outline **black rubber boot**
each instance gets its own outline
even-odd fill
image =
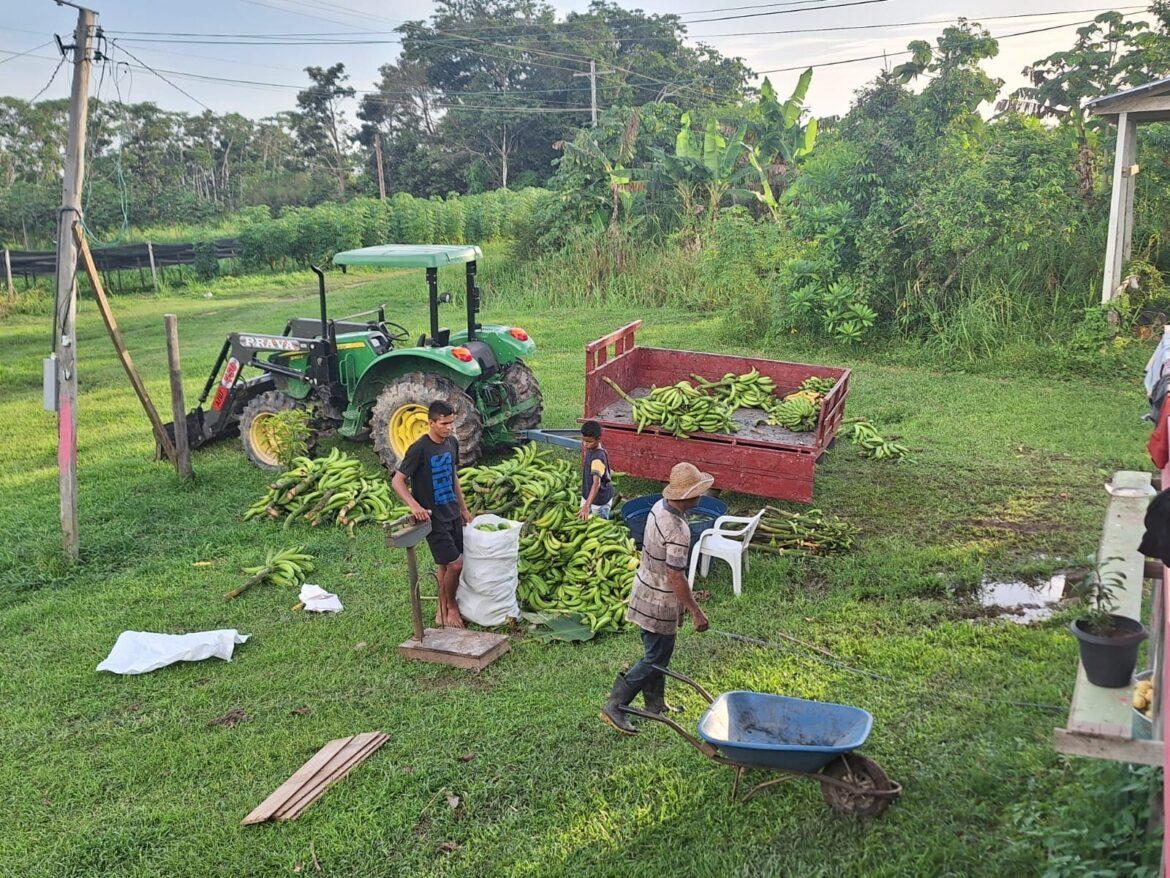
[[[660,714],[674,712],[681,712],[683,708],[670,705],[665,701],[665,676],[661,675],[648,683],[644,688],[642,693],[646,708],[650,712]]]
[[[627,682],[624,674],[618,674],[608,698],[599,715],[603,722],[611,726],[624,735],[635,735],[639,731],[631,724],[629,716],[621,708],[629,704],[638,691]]]

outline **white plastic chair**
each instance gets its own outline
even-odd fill
[[[742,590],[742,570],[750,570],[750,565],[747,550],[764,513],[762,508],[755,516],[747,517],[724,515],[716,519],[713,527],[703,531],[692,551],[688,580],[689,585],[693,588],[696,571],[701,562],[701,575],[705,578],[709,573],[711,558],[720,558],[731,566],[734,595],[739,596]]]

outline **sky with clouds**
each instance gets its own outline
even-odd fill
[[[196,113],[207,107],[259,117],[294,107],[296,90],[306,82],[303,67],[344,62],[356,89],[371,88],[379,66],[398,54],[392,29],[403,21],[428,17],[433,4],[350,0],[202,0],[198,3],[158,0],[92,0],[100,13],[99,24],[145,65],[162,70],[169,83],[144,70],[122,69],[103,78],[95,74],[92,92],[100,86],[104,97],[112,97],[115,83],[123,100],[149,100],[169,109]],[[1091,0],[1041,0],[1022,8],[1017,0],[800,0],[765,4],[748,0],[683,0],[627,4],[654,13],[676,12],[686,21],[692,43],[703,42],[728,55],[742,57],[753,70],[767,71],[782,94],[791,89],[802,67],[818,64],[808,98],[812,113],[821,116],[846,112],[854,91],[879,73],[884,64],[898,64],[910,39],[932,39],[959,16],[983,22],[1001,40],[999,56],[984,66],[1011,87],[1023,84],[1022,67],[1072,43],[1076,26],[1109,8],[1141,16],[1140,4],[1111,6]],[[0,15],[0,93],[30,99],[45,87],[58,63],[54,33],[68,42],[76,12],[47,0],[23,0],[20,16]],[[310,46],[175,45],[151,41],[169,38],[142,32],[334,34],[329,38],[387,41],[370,45]],[[65,67],[43,93],[46,98],[67,96],[70,78]],[[587,9],[588,0],[554,1],[558,13]],[[198,79],[200,75],[232,80],[227,82]]]

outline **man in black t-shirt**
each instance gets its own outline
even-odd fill
[[[418,521],[432,521],[432,531],[427,537],[428,545],[438,568],[439,604],[435,620],[436,626],[465,627],[455,599],[462,567],[463,528],[472,518],[464,499],[458,479],[459,447],[454,435],[454,408],[445,401],[436,400],[428,408],[428,432],[413,444],[399,463],[392,480],[393,488]]]

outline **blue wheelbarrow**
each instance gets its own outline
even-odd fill
[[[879,817],[902,791],[901,785],[892,781],[875,761],[854,751],[865,743],[872,726],[873,716],[861,708],[749,691],[731,691],[715,697],[690,677],[655,665],[657,670],[694,688],[710,705],[698,722],[696,738],[670,717],[629,706],[622,709],[629,714],[667,725],[708,758],[736,769],[730,798],[743,802],[768,789],[800,777],[810,778],[820,783],[824,799],[835,812],[845,815]],[[739,797],[741,782],[747,771],[759,769],[783,775],[757,784]]]

